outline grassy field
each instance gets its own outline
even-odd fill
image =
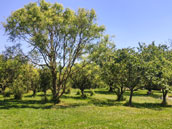
[[[38,93],[36,97],[31,97],[31,93],[25,95],[22,101],[16,101],[11,98],[4,98],[0,95],[0,129],[63,129],[172,129],[172,100],[168,100],[169,106],[165,107],[160,107],[161,100],[160,98],[161,94],[154,91],[154,94],[151,96],[147,96],[145,91],[139,91],[135,92],[133,99],[133,107],[125,106],[126,101],[119,102],[115,101],[116,97],[114,94],[110,94],[104,89],[99,90],[95,90],[96,94],[95,96],[89,97],[86,99],[81,99],[79,95],[76,95],[76,90],[73,90],[70,95],[64,95],[60,104],[54,105],[50,102],[46,103],[47,104],[42,103],[42,93]],[[129,94],[127,91],[125,95],[128,101]],[[50,100],[50,93],[48,97]]]

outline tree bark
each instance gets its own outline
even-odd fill
[[[163,98],[162,105],[165,105],[163,106],[167,105],[167,98],[166,100],[168,92],[167,90],[162,90],[163,94]]]
[[[123,99],[123,95],[121,94],[120,93],[117,97],[117,101],[121,101]]]
[[[147,95],[151,95],[152,93],[152,89],[148,89]]]
[[[52,90],[53,96],[53,100],[55,104],[59,102],[59,97],[58,99],[56,90],[57,84],[57,76],[56,71],[53,67],[51,72],[52,74],[52,83],[53,89]]]
[[[109,92],[113,92],[113,90],[112,86],[110,86],[109,91]]]
[[[33,93],[32,96],[35,97],[36,95],[36,89],[33,89]]]
[[[129,106],[132,106],[132,99],[133,93],[133,89],[130,89],[130,95],[129,102]]]
[[[83,98],[84,94],[84,89],[80,89],[81,91],[81,95]]]
[[[119,90],[117,97],[117,101],[119,101],[123,100],[123,95],[124,91],[122,86]]]

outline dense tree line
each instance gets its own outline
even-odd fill
[[[104,87],[109,87],[109,92],[114,92],[117,96],[118,101],[124,100],[124,94],[126,90],[130,91],[129,105],[132,105],[132,98],[135,91],[139,89],[147,89],[150,95],[154,89],[162,91],[163,100],[162,105],[167,103],[166,97],[171,88],[172,82],[172,50],[166,45],[156,45],[154,43],[147,45],[143,43],[139,43],[139,48],[129,48],[117,49],[111,37],[103,34],[105,29],[104,26],[99,26],[96,21],[96,15],[94,9],[90,10],[80,9],[75,12],[69,9],[64,9],[63,6],[57,3],[53,4],[41,0],[39,4],[35,3],[31,3],[16,11],[11,14],[3,25],[8,36],[11,41],[23,40],[33,48],[29,51],[30,57],[23,52],[19,44],[8,48],[0,55],[0,90],[3,95],[6,96],[13,93],[15,99],[21,99],[23,94],[33,90],[33,96],[35,96],[37,91],[43,91],[46,100],[46,91],[51,89],[53,101],[56,103],[60,102],[60,98],[65,92],[68,87],[77,88],[81,90],[82,96],[84,96],[84,90],[86,89]]]

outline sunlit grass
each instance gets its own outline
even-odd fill
[[[86,99],[82,99],[79,95],[76,95],[77,90],[73,89],[71,94],[65,94],[62,98],[59,104],[55,105],[49,100],[46,104],[42,100],[42,93],[38,93],[36,97],[31,97],[31,93],[25,94],[23,100],[19,101],[16,101],[11,98],[4,98],[0,95],[0,128],[5,129],[57,129],[55,128],[64,129],[78,129],[91,128],[95,129],[106,128],[111,128],[124,129],[122,128],[131,129],[145,129],[149,128],[164,129],[172,129],[172,100],[168,100],[168,107],[161,107],[161,93],[154,91],[154,94],[148,97],[145,90],[140,90],[134,93],[133,102],[133,107],[124,106],[128,100],[129,92],[125,92],[126,101],[119,102],[115,101],[116,99],[116,95],[112,93],[108,93],[106,89],[95,89],[96,95],[94,96],[90,96]],[[48,94],[48,99],[51,100],[51,91]]]

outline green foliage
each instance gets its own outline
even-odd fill
[[[18,40],[24,40],[31,45],[34,49],[40,56],[40,57],[46,65],[50,69],[52,78],[52,85],[51,87],[53,91],[53,95],[54,99],[59,99],[63,94],[66,87],[66,83],[71,73],[71,69],[78,58],[82,56],[85,51],[86,44],[90,44],[100,37],[105,28],[104,26],[99,26],[96,22],[96,15],[94,10],[88,10],[81,8],[75,12],[68,8],[64,9],[62,5],[57,3],[52,4],[45,1],[46,0],[40,0],[39,4],[35,3],[31,3],[27,5],[22,8],[15,11],[8,17],[6,21],[3,25],[7,34],[12,41]],[[57,80],[57,73],[59,74],[59,78]]]
[[[148,90],[155,89],[161,89],[163,94],[163,100],[162,104],[165,105],[167,104],[166,99],[166,97],[172,85],[171,86],[172,68],[171,56],[171,51],[166,45],[162,45],[156,46],[153,41],[153,43],[147,46],[144,44],[140,44],[140,49],[139,49],[141,53],[141,57],[144,61],[144,71],[143,78],[144,76],[143,82]]]
[[[24,81],[23,80],[23,76],[21,75],[19,75],[17,79],[15,79],[13,84],[12,91],[14,95],[14,98],[18,100],[21,100],[25,89]]]
[[[94,88],[98,87],[101,81],[101,79],[99,75],[99,66],[98,66],[94,64],[87,64],[87,65],[80,63],[82,64],[76,64],[74,67],[74,71],[76,71],[76,72],[72,74],[71,79],[71,83],[73,88],[79,88],[81,91],[82,95],[84,94],[84,90],[87,89]]]
[[[40,78],[40,87],[41,91],[43,91],[46,95],[47,90],[50,89],[52,84],[50,83],[52,82],[51,79],[52,81],[50,70],[49,69],[45,67],[45,68],[39,70]]]

